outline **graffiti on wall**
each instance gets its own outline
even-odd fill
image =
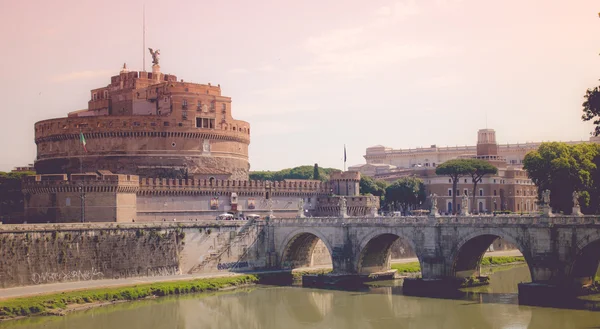
[[[219,270],[221,270],[238,269],[254,267],[254,263],[247,261],[243,261],[239,262],[218,263],[217,268]]]
[[[33,273],[31,277],[31,281],[35,284],[54,283],[58,282],[75,281],[85,281],[101,279],[104,277],[104,274],[96,269],[95,267],[90,270],[79,270],[69,271],[53,272]]]

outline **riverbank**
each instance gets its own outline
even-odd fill
[[[128,287],[95,289],[82,291],[75,291],[28,297],[17,298],[4,301],[0,301],[0,319],[5,320],[37,315],[63,315],[71,311],[101,306],[114,303],[160,297],[164,296],[215,291],[259,283],[259,277],[255,275],[238,275],[240,276],[205,279],[198,279],[187,281],[166,282],[136,285]]]
[[[325,274],[331,271],[330,269],[320,269],[318,270],[303,270],[286,273],[264,273],[248,275],[241,275],[229,274],[225,277],[178,279],[180,280],[148,283],[137,283],[113,287],[94,288],[29,296],[10,298],[0,301],[0,320],[4,320],[37,315],[63,315],[69,312],[97,307],[104,305],[164,296],[217,291],[261,283],[284,285],[298,283],[304,274]],[[524,257],[502,256],[486,257],[481,262],[487,266],[524,263]],[[420,267],[418,262],[392,264],[392,269],[396,269],[400,275],[415,275],[420,272]]]
[[[526,262],[523,256],[487,256],[482,259],[481,266],[494,266],[514,264],[521,264]],[[419,262],[411,262],[409,263],[396,263],[391,265],[391,269],[397,270],[397,273],[403,275],[415,275],[421,272],[421,270]]]

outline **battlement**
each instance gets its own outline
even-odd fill
[[[335,172],[330,174],[330,180],[333,181],[341,180],[344,181],[360,181],[360,172],[351,171],[348,171],[344,172]]]
[[[241,180],[215,180],[177,179],[143,178],[140,181],[140,193],[145,194],[168,194],[172,193],[177,194],[212,194],[216,193],[223,194],[229,194],[234,192],[240,195],[264,194],[268,191],[273,195],[279,195],[287,193],[308,194],[326,194],[330,192],[330,187],[329,183],[310,181],[297,181],[289,182],[283,181],[273,182],[269,181]]]
[[[229,194],[234,192],[240,195],[261,195],[269,192],[273,195],[315,195],[325,195],[330,194],[331,188],[329,182],[309,181],[296,180],[291,182],[283,181],[273,182],[269,181],[241,180],[225,180],[213,179],[209,180],[187,179],[141,178],[135,175],[121,175],[104,172],[72,174],[70,180],[67,174],[32,175],[24,178],[24,193],[41,193],[56,188],[71,188],[78,189],[82,187],[115,186],[135,188],[135,193],[148,194]]]
[[[138,191],[139,187],[139,177],[136,175],[121,175],[109,173],[83,173],[79,174],[72,174],[69,180],[68,174],[31,175],[23,178],[23,193],[35,194],[65,192],[78,192],[82,191],[89,192],[115,192],[134,193]]]

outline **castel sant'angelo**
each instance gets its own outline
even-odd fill
[[[334,173],[329,182],[302,180],[289,180],[278,182],[250,181],[248,175],[250,166],[248,152],[250,140],[250,123],[233,119],[231,98],[222,95],[220,85],[190,83],[160,71],[158,52],[150,50],[153,57],[152,72],[127,70],[125,64],[118,75],[112,77],[107,86],[91,90],[87,109],[72,112],[66,117],[40,121],[35,124],[35,142],[37,146],[36,175],[25,178],[23,189],[26,221],[33,222],[125,221],[153,221],[172,220],[185,221],[212,218],[223,212],[283,216],[326,215],[361,215],[374,214],[379,206],[378,198],[359,196],[358,189],[360,174],[354,172]]]

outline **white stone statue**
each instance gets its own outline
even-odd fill
[[[430,194],[431,206],[430,211],[430,215],[437,215],[437,210],[438,212],[437,205],[437,194],[433,193],[434,194]]]
[[[304,217],[304,199],[302,198],[300,198],[298,204],[298,217]]]
[[[464,193],[461,202],[461,212],[463,215],[467,215],[469,214],[468,207],[468,196],[465,194]]]
[[[548,205],[550,204],[550,190],[547,189],[542,192],[542,200],[543,204]]]
[[[346,216],[347,218],[347,205],[346,198],[342,196],[339,200],[340,216],[345,218]]]
[[[579,194],[577,190],[573,191],[572,195],[573,207],[579,207]]]

